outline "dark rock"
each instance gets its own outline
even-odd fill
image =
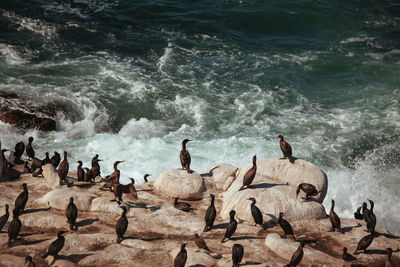
[[[26,113],[20,110],[10,110],[0,115],[0,118],[3,122],[11,124],[24,129],[29,129],[34,128],[38,129],[42,131],[52,131],[56,130],[56,124],[55,120],[49,118],[39,117],[33,114]]]

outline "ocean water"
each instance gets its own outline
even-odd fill
[[[144,173],[151,173],[154,180],[163,170],[180,167],[179,156],[181,141],[186,137],[194,140],[188,144],[194,171],[202,172],[213,163],[228,163],[240,167],[250,162],[253,155],[262,158],[281,156],[277,135],[282,134],[291,145],[295,156],[318,165],[327,173],[329,181],[328,193],[324,203],[328,211],[331,198],[336,199],[337,213],[343,217],[351,217],[358,206],[368,198],[374,199],[379,226],[400,234],[400,104],[400,4],[396,0],[336,1],[321,0],[195,1],[158,0],[144,1],[71,0],[67,1],[34,1],[0,0],[0,91],[16,93],[22,100],[12,102],[15,107],[29,110],[24,103],[39,107],[39,114],[50,114],[57,122],[57,132],[20,131],[0,121],[0,134],[3,147],[11,147],[33,135],[37,155],[42,158],[46,151],[68,151],[70,163],[81,159],[87,167],[95,153],[100,154],[102,174],[111,174],[113,161],[126,160],[120,165],[122,180],[133,177],[141,184]]]

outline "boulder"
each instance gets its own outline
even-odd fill
[[[163,171],[154,183],[154,186],[156,190],[161,192],[166,195],[172,197],[179,197],[180,199],[193,200],[197,200],[202,199],[204,194],[206,190],[203,179],[197,172],[189,173],[185,170],[175,169]]]
[[[21,110],[10,110],[0,115],[0,119],[2,121],[24,129],[38,129],[42,131],[52,131],[56,130],[56,124],[55,120],[49,118],[39,117],[33,114],[27,113]]]
[[[187,261],[185,266],[215,266],[216,262],[216,259],[212,257],[209,253],[207,253],[202,250],[197,248],[193,248],[186,246],[187,256]],[[179,252],[181,247],[173,249],[170,253],[170,255],[172,259],[171,263],[173,263],[175,258]]]
[[[74,202],[77,207],[79,211],[89,211],[91,206],[92,202],[97,196],[89,194],[88,193],[78,188],[67,188],[65,187],[63,188],[56,189],[49,192],[41,198],[37,199],[37,203],[41,204],[45,204],[49,203],[50,207],[56,209],[61,210],[65,210],[69,202],[71,196],[74,198]]]
[[[313,183],[322,193],[327,191],[327,179],[325,174],[319,169],[313,165],[304,161],[297,159],[293,165],[287,160],[271,159],[257,160],[257,173],[252,183],[252,187],[239,191],[242,184],[244,175],[252,165],[250,164],[238,170],[234,181],[227,191],[223,195],[223,203],[220,214],[222,218],[229,219],[229,213],[232,209],[236,211],[237,217],[250,223],[254,223],[250,209],[251,202],[247,198],[254,197],[257,201],[256,205],[264,214],[264,222],[268,219],[276,219],[281,211],[284,213],[287,220],[292,221],[316,218],[326,218],[326,211],[320,202],[311,200],[305,202],[300,195],[296,199],[296,189],[299,182],[306,182]],[[298,174],[303,174],[303,180],[297,177]],[[324,198],[317,198],[322,202]],[[288,175],[293,175],[292,180]],[[299,172],[294,171],[297,167]]]
[[[221,190],[226,191],[232,183],[234,181],[236,173],[238,169],[238,168],[233,166],[229,164],[216,164],[218,165],[214,165],[210,166],[202,176],[208,180],[214,185],[217,190]]]
[[[60,179],[58,174],[57,171],[52,164],[49,163],[44,166],[42,166],[43,173],[42,173],[45,180],[49,188],[54,189],[58,187],[59,185],[59,181]]]

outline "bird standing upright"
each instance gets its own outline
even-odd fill
[[[121,206],[121,207],[123,211],[121,215],[121,216],[117,222],[116,227],[117,238],[116,242],[120,244],[126,231],[128,226],[128,221],[126,216],[127,210],[125,206]]]
[[[215,198],[213,194],[210,194],[211,200],[210,206],[208,208],[205,214],[205,222],[206,224],[204,229],[203,232],[206,232],[212,229],[216,216],[216,209],[214,205],[214,198]]]
[[[188,173],[189,173],[193,172],[190,170],[191,158],[189,151],[186,148],[186,144],[193,140],[185,139],[182,142],[182,149],[180,153],[180,159],[182,167],[182,169],[186,169]]]
[[[187,252],[185,248],[186,244],[187,243],[183,243],[179,252],[176,256],[174,260],[174,267],[184,267],[186,263],[187,259]]]
[[[329,215],[330,221],[332,226],[331,230],[334,231],[337,229],[340,231],[341,231],[341,224],[340,219],[337,214],[336,214],[334,210],[335,202],[332,198],[331,203],[331,207]]]
[[[60,164],[58,168],[58,173],[60,180],[59,182],[60,186],[64,184],[64,181],[68,174],[69,166],[69,164],[67,158],[67,153],[65,150],[63,154],[64,155],[64,159],[63,160]]]
[[[32,146],[32,143],[34,139],[33,137],[29,137],[28,139],[28,143],[26,147],[26,154],[28,155],[29,159],[32,159],[32,161],[35,155],[35,152]]]
[[[254,155],[252,161],[253,165],[245,174],[243,178],[243,183],[240,189],[238,190],[240,191],[244,189],[244,187],[249,188],[247,187],[251,187],[251,184],[255,177],[257,170],[256,159],[256,155]]]
[[[66,209],[66,213],[67,221],[68,222],[70,226],[70,230],[74,230],[74,226],[76,231],[77,227],[76,221],[78,214],[78,210],[75,204],[74,205],[74,201],[73,197],[70,197],[70,201]]]
[[[65,237],[63,236],[62,235],[66,232],[64,231],[59,231],[57,234],[57,239],[52,242],[49,246],[47,252],[41,257],[45,259],[46,257],[50,255],[56,258],[58,257],[58,253],[61,251],[64,246],[65,241]]]
[[[281,135],[279,135],[278,138],[280,138],[280,147],[284,157],[281,159],[285,159],[288,158],[291,163],[294,163],[294,160],[292,156],[292,149],[290,145],[285,141],[283,136]]]

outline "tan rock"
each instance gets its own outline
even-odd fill
[[[53,165],[49,163],[42,167],[43,171],[43,176],[49,188],[54,189],[58,187],[59,185],[59,181],[60,179],[56,170]]]
[[[5,163],[3,158],[0,154],[0,181],[2,181],[3,175],[3,170]],[[1,145],[1,140],[0,142],[0,152],[2,148]]]
[[[283,212],[287,220],[292,221],[316,218],[326,218],[326,213],[324,207],[318,201],[304,201],[300,196],[296,200],[296,192],[297,182],[293,182],[294,178],[288,183],[289,177],[287,176],[289,172],[294,173],[294,169],[299,168],[299,173],[309,174],[302,181],[313,183],[321,190],[326,190],[327,183],[325,174],[315,166],[302,160],[297,160],[292,164],[286,161],[275,158],[274,159],[257,160],[257,174],[252,183],[252,188],[247,188],[241,191],[239,191],[243,183],[243,176],[252,165],[248,165],[239,169],[236,178],[230,187],[223,195],[223,205],[220,212],[222,218],[228,219],[230,210],[235,210],[237,217],[248,222],[253,223],[254,221],[251,215],[249,198],[254,197],[257,201],[256,206],[265,214],[270,214],[270,216],[264,216],[264,221],[278,217],[279,213]],[[270,178],[270,173],[275,176]]]
[[[61,210],[65,210],[69,202],[71,196],[74,198],[74,202],[77,207],[79,211],[89,211],[93,200],[97,197],[96,196],[88,193],[78,188],[74,188],[62,187],[64,188],[59,188],[51,191],[42,197],[36,200],[37,203],[43,205],[49,203],[50,207],[56,209]]]
[[[203,179],[199,174],[194,172],[190,174],[185,170],[173,169],[162,172],[154,183],[155,189],[159,191],[168,196],[174,197],[178,197],[181,199],[193,200],[202,199],[204,194],[206,190]]]
[[[216,188],[216,189],[226,191],[235,179],[236,171],[239,169],[229,164],[216,164],[218,165],[213,165],[208,168],[207,169],[204,175],[204,177],[212,183]]]

